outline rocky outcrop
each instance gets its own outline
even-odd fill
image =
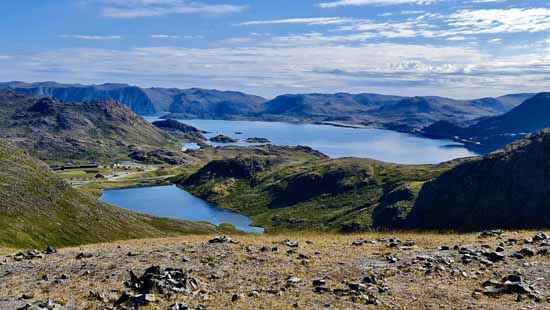
[[[192,141],[203,141],[207,139],[203,135],[204,132],[190,125],[171,119],[166,120],[156,121],[152,123],[156,127],[166,131],[178,137],[186,139]]]
[[[239,141],[240,140],[236,139],[221,134],[219,135],[218,135],[209,139],[209,141],[217,143],[235,143]]]
[[[258,174],[266,170],[274,163],[267,158],[263,158],[254,156],[252,157],[240,157],[222,160],[218,160],[212,161],[189,178],[183,183],[184,186],[191,185],[207,181],[212,179],[227,178],[246,179],[253,178]]]
[[[424,185],[409,217],[407,225],[411,228],[434,229],[471,230],[494,228],[529,228],[550,227],[550,129],[530,135],[523,139],[487,156],[467,161]]]
[[[247,138],[245,141],[245,142],[250,143],[271,143],[271,140],[266,138],[254,137],[252,138]]]

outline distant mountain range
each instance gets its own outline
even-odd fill
[[[140,115],[148,115],[164,112],[170,113],[166,118],[239,119],[308,122],[325,122],[361,125],[405,131],[413,131],[440,121],[444,121],[460,125],[469,125],[479,118],[495,116],[508,111],[535,94],[516,94],[495,98],[485,98],[470,100],[457,100],[448,98],[428,96],[422,97],[406,97],[365,93],[361,94],[338,93],[334,94],[292,94],[282,95],[270,100],[261,97],[238,92],[200,89],[196,88],[187,89],[165,88],[144,88],[123,84],[84,85],[76,84],[61,84],[53,82],[30,83],[20,82],[0,83],[0,90],[11,89],[17,92],[48,96],[67,102],[78,102],[111,99],[119,101]]]
[[[434,138],[446,138],[495,149],[519,139],[530,133],[550,127],[550,93],[540,93],[522,103],[508,112],[497,116],[485,118],[467,127],[461,127],[447,121],[439,121],[423,129],[422,132],[427,136]]]

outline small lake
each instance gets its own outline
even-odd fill
[[[286,145],[290,146],[303,145],[318,150],[332,158],[349,157],[356,157],[369,158],[388,162],[404,164],[434,164],[458,158],[479,155],[474,152],[455,142],[447,140],[435,140],[393,131],[376,129],[357,129],[331,126],[327,125],[301,124],[277,122],[249,121],[203,120],[178,120],[210,133],[205,135],[209,138],[221,134],[242,140],[236,143],[223,144],[217,143],[209,143],[214,146],[233,145],[245,146],[254,145],[244,142],[245,139],[255,137],[271,139],[273,145]],[[158,120],[158,117],[146,117],[150,122]],[[184,147],[192,150],[193,146],[184,146]]]
[[[232,224],[238,229],[242,231],[254,233],[261,233],[265,230],[263,228],[250,226],[251,220],[246,216],[227,210],[216,207],[201,199],[196,197],[174,185],[170,186],[163,186],[110,190],[105,190],[100,198],[101,201],[126,209],[140,213],[160,217],[174,218],[191,221],[202,221],[211,223],[217,225],[224,223]]]

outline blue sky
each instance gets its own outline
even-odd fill
[[[550,91],[550,4],[546,1],[485,0],[155,0],[5,0],[0,2],[0,80],[46,81],[51,80],[68,83],[93,83],[118,82],[144,86],[217,88],[243,91],[268,97],[283,93],[330,92],[370,92],[407,95],[438,95],[462,98],[493,96],[516,92]]]

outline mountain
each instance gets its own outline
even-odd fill
[[[468,124],[479,118],[498,115],[508,111],[518,99],[526,95],[519,96],[513,95],[503,97],[506,103],[494,98],[485,98],[470,100],[457,100],[448,98],[428,96],[420,97],[406,97],[371,94],[356,94],[338,93],[336,94],[292,94],[279,96],[265,103],[265,109],[255,116],[270,120],[308,121],[319,122],[339,122],[406,131],[414,131],[438,121],[447,121],[454,124]]]
[[[141,88],[124,84],[81,85],[77,84],[61,84],[53,82],[32,83],[16,82],[9,82],[7,83],[0,83],[0,90],[10,89],[15,91],[34,95],[47,96],[63,101],[72,103],[90,101],[115,100],[124,104],[137,113],[144,115],[154,114],[157,110],[152,101]]]
[[[135,112],[142,115],[150,115],[160,112],[168,112],[179,113],[181,117],[198,118],[216,118],[243,115],[258,112],[266,100],[260,97],[237,92],[210,90],[195,88],[188,89],[166,88],[142,88],[125,84],[110,83],[97,85],[63,84],[52,82],[28,83],[15,81],[15,82],[0,83],[0,90],[12,90],[17,92],[50,97],[67,102],[77,102],[111,100],[116,100],[127,106]]]
[[[448,122],[444,122],[436,123],[423,129],[423,133],[430,137],[445,138],[451,138],[481,145],[491,146],[496,148],[500,147],[525,136],[526,134],[550,127],[550,93],[541,93],[532,97],[503,115],[481,119],[473,125],[463,128]]]
[[[265,98],[250,95],[239,92],[209,90],[195,88],[187,90],[182,90],[174,97],[168,111],[172,112],[172,117],[177,116],[181,118],[219,118],[238,117],[250,115],[262,111]]]
[[[167,236],[187,232],[200,232],[207,233],[217,231],[215,226],[207,224],[161,219],[133,213],[98,202],[95,198],[81,193],[50,172],[45,164],[30,157],[27,153],[0,138],[0,245],[11,247],[44,247],[48,245],[63,246],[103,242],[121,239]]]
[[[408,219],[408,225],[412,228],[454,230],[476,230],[494,228],[519,228],[524,229],[550,227],[550,128],[530,135],[518,141],[484,157],[472,159],[446,172],[424,185]],[[546,95],[542,95],[532,103],[537,102]]]
[[[30,152],[36,157],[49,160],[97,160],[104,157],[124,156],[136,148],[145,149],[153,149],[171,145],[175,143],[175,138],[155,127],[123,105],[113,100],[79,103],[71,103],[63,102],[47,97],[40,97],[8,91],[0,93],[0,137],[11,141],[20,147]]]
[[[30,83],[18,82],[0,83],[0,89],[10,89],[20,92],[38,95],[45,95],[68,102],[78,102],[109,99],[116,100],[131,108],[136,113],[146,115],[162,112],[170,112],[165,118],[240,119],[278,121],[317,122],[326,122],[356,124],[406,131],[415,131],[439,121],[447,121],[453,124],[465,126],[470,124],[476,119],[498,115],[507,112],[534,94],[513,94],[495,98],[483,98],[471,100],[458,100],[435,96],[412,97],[395,96],[366,93],[354,94],[343,93],[327,94],[285,94],[268,101],[264,98],[239,92],[201,89],[197,88],[184,89],[170,88],[144,88],[123,84],[82,85],[76,84],[61,84],[53,82]]]

